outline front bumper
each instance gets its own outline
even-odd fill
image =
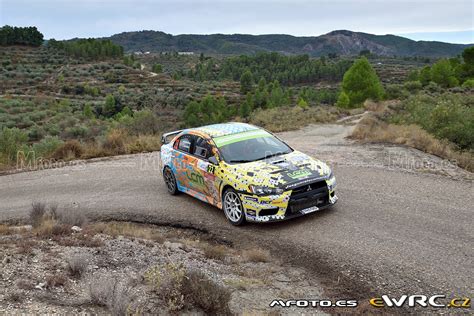
[[[239,194],[246,212],[246,218],[248,221],[261,222],[270,222],[286,220],[322,210],[331,206],[337,202],[338,198],[335,192],[336,183],[334,178],[321,182],[313,188],[309,185],[309,189],[301,188],[286,191],[282,194],[278,195],[260,196],[244,193]]]

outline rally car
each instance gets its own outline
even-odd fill
[[[336,180],[330,168],[324,163],[292,148],[270,132],[252,125],[243,123],[222,123],[167,133],[162,136],[161,158],[162,172],[169,193],[173,195],[183,192],[222,209],[228,220],[234,225],[240,225],[247,221],[267,222],[288,219],[317,211],[335,204],[338,199],[335,192]]]

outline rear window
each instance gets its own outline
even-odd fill
[[[192,141],[192,139],[191,135],[184,135],[178,139],[178,143],[177,148],[182,151],[190,153]]]

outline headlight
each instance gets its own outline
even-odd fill
[[[258,186],[250,185],[249,187],[251,192],[254,194],[259,195],[270,195],[281,194],[285,191],[283,189],[279,188],[271,188],[263,186]]]
[[[328,180],[334,177],[333,173],[332,169],[327,177]]]

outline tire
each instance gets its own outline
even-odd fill
[[[225,215],[231,224],[237,226],[241,225],[245,223],[245,211],[242,203],[238,195],[234,189],[229,188],[224,192],[223,196],[223,200],[222,204]]]
[[[163,171],[163,175],[164,179],[167,189],[168,193],[172,195],[176,195],[179,193],[179,189],[178,191],[177,187],[176,179],[173,172],[169,167],[165,167]]]

